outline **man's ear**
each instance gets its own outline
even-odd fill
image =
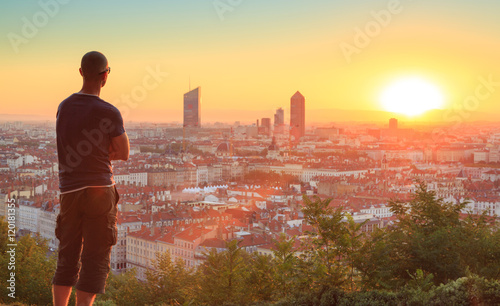
[[[83,73],[81,68],[79,68],[80,75],[83,77]]]
[[[104,73],[101,77],[101,88],[102,86],[103,88],[106,83],[107,79],[107,73]]]

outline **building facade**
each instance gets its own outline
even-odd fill
[[[299,141],[299,139],[305,135],[305,98],[298,90],[291,98],[290,121],[290,134],[294,137],[295,141]]]
[[[183,123],[184,127],[192,127],[199,128],[201,125],[201,114],[200,110],[201,102],[201,87],[198,87],[184,94],[184,119]]]

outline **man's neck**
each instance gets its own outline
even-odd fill
[[[84,94],[94,95],[99,97],[100,96],[101,86],[92,85],[86,84],[84,83],[81,90],[78,92]]]

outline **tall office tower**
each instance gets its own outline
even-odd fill
[[[270,135],[271,129],[271,118],[262,118],[261,121],[262,133],[266,135]]]
[[[396,130],[398,127],[398,120],[395,118],[391,118],[389,121],[389,129],[392,130]]]
[[[201,87],[198,87],[184,94],[184,127],[201,127],[201,111],[200,107],[201,101]]]
[[[279,134],[284,135],[287,130],[284,120],[284,111],[282,108],[278,108],[280,109],[277,109],[275,114],[274,115],[274,134],[277,135]]]
[[[305,136],[305,97],[298,91],[291,97],[290,120],[290,132],[292,137],[294,135],[295,141],[299,141],[301,137]]]
[[[274,117],[274,126],[276,127],[284,124],[284,110],[282,108],[278,108],[280,109],[277,109],[275,114]]]

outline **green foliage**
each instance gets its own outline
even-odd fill
[[[467,267],[470,267],[473,273],[489,277],[498,277],[500,266],[500,245],[494,241],[499,238],[484,216],[478,218],[470,216],[464,220],[459,216],[467,203],[452,204],[436,197],[435,192],[427,190],[425,185],[421,184],[410,202],[391,201],[390,206],[399,222],[387,231],[386,244],[391,251],[386,266],[389,270],[384,277],[392,282],[392,288],[400,287],[411,280],[411,275],[419,269],[427,273],[433,273],[435,285],[465,276]],[[378,276],[370,275],[375,278],[382,279]],[[372,258],[378,254],[371,254]]]
[[[311,237],[312,248],[308,248],[307,254],[307,258],[315,268],[313,272],[316,277],[315,281],[320,288],[320,292],[326,290],[336,287],[348,288],[350,290],[357,290],[363,275],[362,268],[366,268],[364,253],[369,247],[364,232],[362,232],[362,228],[367,221],[357,223],[350,214],[344,214],[343,207],[339,207],[335,208],[330,206],[330,199],[324,200],[317,198],[313,201],[304,196],[304,201],[305,205],[303,209],[304,217],[305,221],[313,227],[313,231],[308,233]]]
[[[325,305],[336,305],[343,306],[362,305],[379,306],[394,305],[398,305],[398,298],[396,294],[391,292],[379,291],[368,291],[364,292],[353,292],[347,293],[340,299],[338,303],[334,304],[322,304]]]
[[[8,240],[8,224],[4,218],[5,217],[1,217],[0,220],[0,253],[3,257],[8,248],[7,249]]]
[[[303,208],[304,220],[313,227],[313,231],[307,233],[312,237],[312,247],[307,250],[308,260],[312,260],[315,265],[314,274],[316,277],[316,281],[322,290],[343,285],[346,281],[345,277],[346,273],[346,268],[341,259],[346,251],[344,242],[346,233],[345,223],[343,221],[343,211],[342,207],[334,208],[329,206],[331,199],[323,200],[316,198],[316,201],[312,201],[308,198],[304,197],[305,208]]]
[[[99,305],[139,305],[149,300],[147,288],[145,284],[139,281],[136,277],[136,272],[134,268],[130,270],[117,275],[112,272],[109,275],[106,285],[105,294],[97,296],[95,305]]]
[[[248,270],[246,269],[247,255],[238,245],[238,240],[226,241],[226,250],[220,253],[215,249],[211,249],[206,255],[206,262],[201,266],[200,273],[200,277],[199,290],[197,296],[197,300],[204,305],[215,305],[232,304],[243,305],[250,302],[251,295],[246,294],[247,290],[244,285],[248,276]]]
[[[254,184],[270,186],[280,186],[285,187],[292,184],[300,183],[299,179],[295,176],[289,175],[290,174],[279,173],[273,172],[275,171],[266,172],[258,170],[254,170],[245,175],[243,182],[250,184]]]
[[[275,282],[275,298],[281,298],[289,296],[295,292],[298,285],[298,278],[300,275],[298,269],[297,270],[299,260],[294,251],[293,248],[295,242],[295,238],[287,239],[285,234],[282,233],[277,241],[275,241],[275,250],[273,251],[274,257],[272,262],[274,269],[273,278]]]
[[[332,288],[325,291],[320,297],[306,293],[301,293],[295,298],[289,298],[278,301],[275,305],[290,305],[333,306],[372,305],[380,306],[393,305],[402,305],[400,299],[396,293],[381,291],[362,291],[346,292],[338,288]]]
[[[431,274],[425,274],[422,270],[418,269],[414,274],[409,274],[411,279],[400,292],[400,299],[404,300],[406,304],[411,305],[427,305],[430,301],[431,295],[430,291],[436,289],[432,281],[434,276]]]
[[[433,274],[428,274],[426,275],[422,270],[418,269],[417,270],[414,274],[410,274],[411,279],[406,286],[415,290],[419,290],[427,292],[428,291],[434,287],[433,282],[432,282],[434,277]]]
[[[140,149],[141,153],[162,153],[166,150],[163,149],[150,147],[151,146],[140,146]]]
[[[399,227],[404,230],[418,229],[427,234],[432,233],[438,229],[448,227],[458,226],[460,222],[459,216],[462,209],[465,208],[466,202],[455,204],[446,202],[441,198],[436,198],[435,191],[428,191],[425,185],[421,183],[413,196],[412,200],[408,203],[397,201],[390,201],[391,211],[399,218]]]
[[[51,282],[55,269],[56,258],[53,256],[48,257],[48,247],[46,241],[36,236],[26,235],[18,239],[15,249],[15,270],[11,270],[7,269],[10,258],[10,254],[6,252],[9,248],[6,239],[2,239],[2,253],[0,253],[0,277],[4,282],[9,279],[11,271],[15,273],[15,291],[16,301],[28,304],[45,305],[49,305],[52,303]],[[10,303],[15,301],[6,295],[9,293],[7,286],[2,286],[0,290],[0,302],[5,303]],[[2,219],[0,219],[0,233],[7,233],[7,223]]]
[[[273,305],[318,305],[322,306],[333,305],[343,305],[347,306],[356,305],[412,305],[416,306],[427,305],[480,305],[485,306],[494,305],[498,305],[500,298],[500,280],[489,280],[473,275],[461,278],[438,287],[430,286],[428,292],[418,287],[407,286],[402,290],[398,292],[382,291],[378,290],[370,291],[362,291],[346,292],[337,288],[333,288],[324,292],[319,300],[317,297],[303,292],[296,297],[282,299]],[[419,272],[417,278],[427,278]]]
[[[300,258],[294,250],[295,238],[287,239],[285,234],[281,234],[279,238],[274,243],[273,256],[265,255],[260,255],[256,253],[250,254],[243,253],[245,260],[245,288],[244,293],[248,298],[240,303],[249,303],[252,305],[262,303],[270,303],[271,301],[293,299],[300,297],[300,293],[309,292],[314,292],[311,290],[312,284],[311,265]]]
[[[392,249],[392,241],[388,240],[388,235],[386,231],[382,229],[377,229],[367,236],[366,239],[356,255],[355,267],[359,273],[361,285],[363,290],[372,289],[387,289],[394,288],[396,283],[393,279],[393,271],[397,263],[390,259],[395,255]]]
[[[18,294],[21,299],[27,303],[35,303],[39,305],[47,305],[52,302],[51,287],[51,282],[55,271],[56,261],[55,255],[47,259],[48,247],[46,241],[38,237],[33,237],[27,235],[19,238],[16,255],[17,255],[16,266],[18,281],[16,285]],[[33,275],[38,275],[34,279]]]
[[[158,253],[156,259],[153,263],[153,269],[147,271],[147,283],[148,297],[147,301],[151,304],[159,304],[163,303],[176,305],[177,304],[183,304],[189,301],[189,298],[193,296],[193,292],[195,284],[195,278],[191,270],[186,268],[183,261],[179,260],[172,262],[169,251],[164,253]],[[141,290],[141,285],[136,287]]]
[[[487,279],[474,275],[461,278],[439,286],[432,292],[431,292],[430,305],[442,305],[446,304],[451,305],[498,305],[500,302],[500,282],[497,280],[485,280]]]
[[[345,232],[343,241],[345,246],[345,261],[348,266],[349,270],[349,277],[350,291],[354,290],[356,286],[355,279],[355,266],[360,264],[361,256],[360,252],[364,245],[365,239],[365,233],[363,233],[361,229],[365,224],[369,220],[366,220],[360,223],[356,223],[351,215],[347,213],[347,221],[345,224]]]
[[[117,305],[114,301],[110,300],[103,300],[98,298],[97,297],[93,304],[95,306],[115,306]],[[72,303],[67,303],[70,305],[72,305]]]
[[[339,304],[344,298],[346,294],[344,291],[338,288],[332,288],[323,293],[322,297],[321,295],[321,299],[319,305],[323,306],[332,305],[339,305]]]
[[[273,295],[276,291],[276,284],[274,272],[274,266],[271,257],[255,253],[248,256],[247,267],[247,276],[244,282],[244,286],[247,290],[247,293],[249,300],[257,302],[268,302],[272,300]]]
[[[469,215],[462,223],[462,230],[455,238],[460,247],[461,264],[469,269],[471,273],[489,278],[500,279],[500,242],[500,230],[490,223],[491,218],[484,214],[479,216]]]

